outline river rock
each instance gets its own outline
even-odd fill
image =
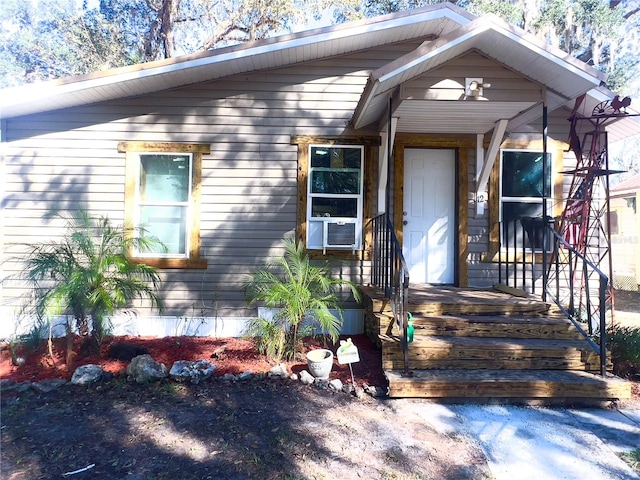
[[[92,364],[84,365],[77,368],[74,372],[71,379],[71,383],[75,385],[89,385],[102,379],[104,374],[104,371],[100,365]]]
[[[237,379],[236,375],[235,375],[231,373],[226,373],[222,378],[222,380],[228,383],[233,382],[235,382]]]
[[[150,356],[150,355],[147,354],[134,357],[127,368],[127,375],[129,376],[138,383],[146,383],[164,378],[168,376],[168,372],[165,365],[156,361]]]
[[[303,384],[308,385],[310,385],[314,383],[315,379],[307,370],[302,370],[300,373],[300,380]]]
[[[329,382],[329,388],[332,390],[337,391],[341,391],[343,387],[343,384],[341,380],[339,379],[334,379],[330,381]]]
[[[200,360],[196,362],[183,360],[179,360],[174,363],[169,373],[170,377],[175,380],[181,382],[189,380],[191,383],[196,384],[211,377],[216,368],[216,366],[205,360]]]
[[[288,378],[288,374],[287,369],[285,364],[281,363],[280,364],[275,366],[269,371],[268,375],[269,377],[282,378]]]
[[[387,394],[385,389],[381,387],[375,386],[368,386],[367,384],[364,388],[365,392],[371,396],[375,398],[381,398],[386,396]]]

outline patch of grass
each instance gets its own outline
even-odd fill
[[[622,454],[621,457],[628,465],[638,473],[640,473],[640,447],[629,452]]]

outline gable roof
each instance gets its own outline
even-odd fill
[[[394,43],[419,39],[424,41],[420,47],[373,72],[353,117],[353,123],[356,128],[375,122],[384,113],[389,92],[403,82],[444,64],[449,60],[468,51],[477,51],[546,88],[549,109],[563,105],[571,110],[574,98],[586,92],[595,104],[614,95],[604,88],[595,89],[605,77],[601,72],[492,15],[476,18],[464,10],[449,3],[442,3],[365,20],[247,43],[164,60],[0,90],[0,119],[5,119],[105,101],[133,97],[250,72],[256,72],[328,58]],[[470,106],[468,101],[452,107],[455,102],[430,102],[430,122],[427,126],[424,114],[420,113],[421,128],[436,133],[446,127],[451,134],[466,128],[465,133],[483,133],[489,130],[497,118],[510,118],[510,127],[526,124],[542,116],[538,104],[531,102],[493,102],[489,105]],[[611,141],[640,133],[640,119],[628,118],[607,127]],[[458,122],[458,131],[452,128],[458,115],[450,109],[467,107],[462,118],[484,119],[484,125],[469,126],[471,122]],[[408,119],[416,108],[423,109],[417,102],[404,102]],[[447,126],[442,123],[443,117],[452,119]]]
[[[388,92],[405,82],[427,71],[435,69],[469,51],[476,51],[546,88],[548,106],[551,111],[596,87],[607,78],[604,74],[560,50],[544,43],[535,37],[493,15],[485,15],[430,42],[425,42],[413,51],[374,71],[354,115],[353,124],[356,129],[378,120],[387,107]],[[406,115],[400,115],[398,128],[402,130],[402,118],[412,118],[414,112],[428,108],[434,113],[432,122],[425,122],[422,116],[418,131],[415,122],[410,130],[415,132],[426,131],[434,132],[443,131],[465,133],[485,133],[493,128],[496,121],[502,118],[511,120],[510,127],[521,125],[541,116],[540,109],[526,112],[542,101],[541,97],[538,102],[473,102],[444,102],[420,100],[411,102],[403,101],[401,107]],[[453,119],[457,110],[464,115],[472,115],[483,122],[460,122],[456,119],[448,125],[443,122],[447,115]],[[469,71],[469,77],[474,77],[473,71]],[[524,112],[521,119],[516,119]]]
[[[0,91],[0,118],[8,118],[110,100],[131,97],[243,73],[275,68],[349,53],[377,46],[419,38],[438,37],[446,34],[473,20],[473,16],[456,6],[445,3],[335,26],[297,33],[169,59],[114,69],[106,71],[16,87]]]

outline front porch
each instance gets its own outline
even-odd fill
[[[601,359],[571,321],[534,296],[518,297],[492,289],[481,289],[411,285],[408,290],[407,310],[413,314],[414,340],[408,344],[407,369],[402,344],[402,335],[394,318],[392,303],[381,290],[371,287],[363,287],[365,312],[365,331],[381,348],[383,368],[389,382],[389,396],[394,397],[418,397],[454,401],[484,401],[550,403],[587,403],[630,398],[631,391],[629,383],[608,373],[604,378],[598,374]]]

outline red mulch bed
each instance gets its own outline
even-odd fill
[[[87,364],[100,364],[104,370],[116,375],[125,375],[128,361],[118,360],[108,357],[109,350],[112,345],[122,342],[144,348],[157,361],[163,363],[169,368],[178,360],[196,361],[203,359],[216,365],[215,376],[221,376],[227,373],[239,374],[249,370],[255,374],[268,372],[275,364],[256,351],[252,340],[233,338],[185,337],[169,337],[159,338],[126,336],[106,338],[101,348],[100,355],[86,356],[82,354],[82,341],[79,337],[75,339],[73,365],[68,369],[64,362],[66,340],[62,338],[54,340],[54,362],[49,354],[45,340],[35,349],[20,347],[16,354],[24,359],[24,365],[13,366],[8,345],[3,345],[0,351],[0,378],[18,381],[37,381],[55,378],[70,379],[75,368]],[[380,350],[375,347],[366,335],[354,335],[350,337],[358,348],[360,358],[360,362],[352,364],[354,376],[358,385],[366,384],[378,386],[386,386],[386,379],[382,371]],[[351,382],[351,375],[348,365],[339,365],[334,356],[334,364],[330,379],[338,378],[344,382]],[[286,364],[290,371],[296,373],[306,368],[306,363],[300,359]],[[307,340],[304,345],[306,351],[313,348],[323,348],[322,342],[314,340]],[[338,346],[329,346],[335,352]],[[213,355],[222,349],[222,353]]]

